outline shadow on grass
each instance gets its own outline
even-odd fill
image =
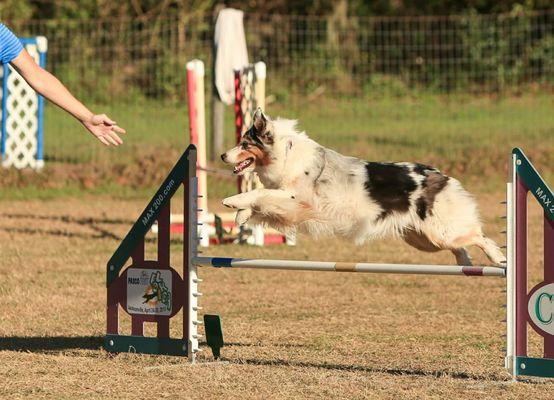
[[[230,347],[262,347],[297,348],[309,348],[313,346],[301,344],[284,343],[274,344],[270,344],[259,342],[252,343],[244,342],[225,342],[225,346]],[[200,342],[199,344],[202,346],[207,346],[207,342]]]
[[[291,367],[325,369],[324,370],[385,374],[397,376],[410,376],[440,378],[444,377],[449,378],[466,380],[506,382],[512,382],[510,377],[503,378],[493,374],[485,374],[481,375],[454,371],[436,371],[420,369],[386,368],[330,363],[321,363],[306,361],[295,361],[279,359],[266,360],[258,359],[232,359],[223,357],[219,360],[231,364],[242,365]],[[102,350],[104,338],[103,336],[78,336],[74,337],[0,337],[0,351],[16,351],[36,353],[45,353],[66,350]],[[226,346],[257,346],[260,344],[242,343],[226,343]],[[295,345],[284,345],[284,347],[298,347]]]
[[[103,224],[118,225],[125,225],[134,224],[133,220],[117,218],[100,218],[86,217],[80,218],[67,215],[37,215],[21,213],[0,213],[0,218],[17,219],[27,219],[51,221],[56,221],[68,223],[72,223],[82,225],[90,225],[99,223]]]
[[[19,351],[40,353],[45,352],[65,350],[98,350],[102,349],[104,338],[103,336],[84,336],[66,337],[62,336],[58,337],[20,337],[17,336],[13,337],[0,337],[0,351]]]
[[[97,234],[78,233],[60,229],[22,228],[2,228],[1,230],[8,233],[35,234],[56,236],[73,237],[87,239],[113,239],[118,241],[122,239],[108,230],[98,226],[98,224],[121,225],[132,225],[134,221],[119,219],[97,218],[80,218],[64,215],[35,215],[11,213],[0,214],[0,218],[19,220],[33,220],[51,222],[60,222],[72,225],[77,225],[87,227]]]
[[[329,363],[320,363],[305,361],[295,361],[279,359],[266,360],[256,359],[230,359],[222,357],[221,360],[233,364],[242,364],[260,366],[278,366],[322,369],[336,371],[359,372],[394,375],[397,376],[410,376],[425,377],[440,378],[444,377],[449,378],[465,380],[511,382],[511,378],[508,377],[504,378],[494,374],[487,374],[481,375],[462,372],[450,371],[436,371],[420,369],[386,368],[382,368],[366,366]]]
[[[71,238],[90,239],[112,239],[120,242],[122,238],[116,235],[109,232],[102,232],[99,234],[91,234],[72,232],[65,230],[58,229],[54,230],[50,229],[30,228],[0,228],[0,232],[1,231],[12,234],[26,234],[30,235],[53,236],[67,237]],[[93,228],[94,231],[98,229]]]
[[[5,218],[15,220],[30,220],[60,222],[72,225],[76,225],[89,228],[93,233],[74,232],[68,229],[50,229],[31,227],[0,227],[0,231],[12,234],[22,234],[48,236],[54,236],[85,239],[111,239],[117,241],[123,240],[123,237],[115,234],[109,230],[98,226],[98,224],[133,226],[134,221],[122,219],[94,218],[77,218],[65,215],[37,215],[0,213],[0,218]],[[180,244],[184,241],[178,236],[172,236],[171,241],[172,244]],[[147,243],[156,243],[156,238],[145,238]]]

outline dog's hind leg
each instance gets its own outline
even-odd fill
[[[506,262],[506,258],[498,246],[494,241],[483,234],[480,227],[476,227],[469,233],[461,236],[450,242],[450,246],[455,249],[461,248],[474,245],[480,248],[494,265],[501,266],[505,266]]]
[[[472,265],[472,261],[470,256],[466,249],[462,247],[463,248],[459,248],[453,249],[451,250],[455,257],[456,257],[456,261],[458,265],[463,266],[470,266]]]
[[[493,263],[498,266],[506,266],[506,256],[502,252],[498,245],[491,239],[481,234],[474,239],[473,244],[480,248]]]

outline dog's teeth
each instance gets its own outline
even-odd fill
[[[234,173],[236,173],[240,172],[251,164],[253,162],[249,159],[245,160],[244,160],[236,165],[233,170]]]

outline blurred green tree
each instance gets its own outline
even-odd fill
[[[252,13],[269,14],[315,15],[326,16],[336,13],[338,3],[347,3],[348,14],[360,16],[440,15],[474,13],[504,13],[519,8],[530,10],[548,9],[552,7],[552,0],[391,0],[345,0],[339,1],[325,0],[158,0],[1,0],[0,4],[0,19],[5,20],[37,19],[96,18],[119,17],[151,19],[171,13],[177,13],[185,15],[213,10],[222,4]]]

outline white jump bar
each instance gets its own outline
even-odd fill
[[[257,269],[286,270],[325,271],[350,272],[373,273],[409,274],[428,275],[451,275],[474,276],[496,276],[505,277],[506,273],[505,268],[489,266],[471,266],[433,265],[401,264],[384,264],[362,263],[334,262],[261,259],[250,259],[215,257],[193,257],[192,261],[194,265],[204,266]]]

